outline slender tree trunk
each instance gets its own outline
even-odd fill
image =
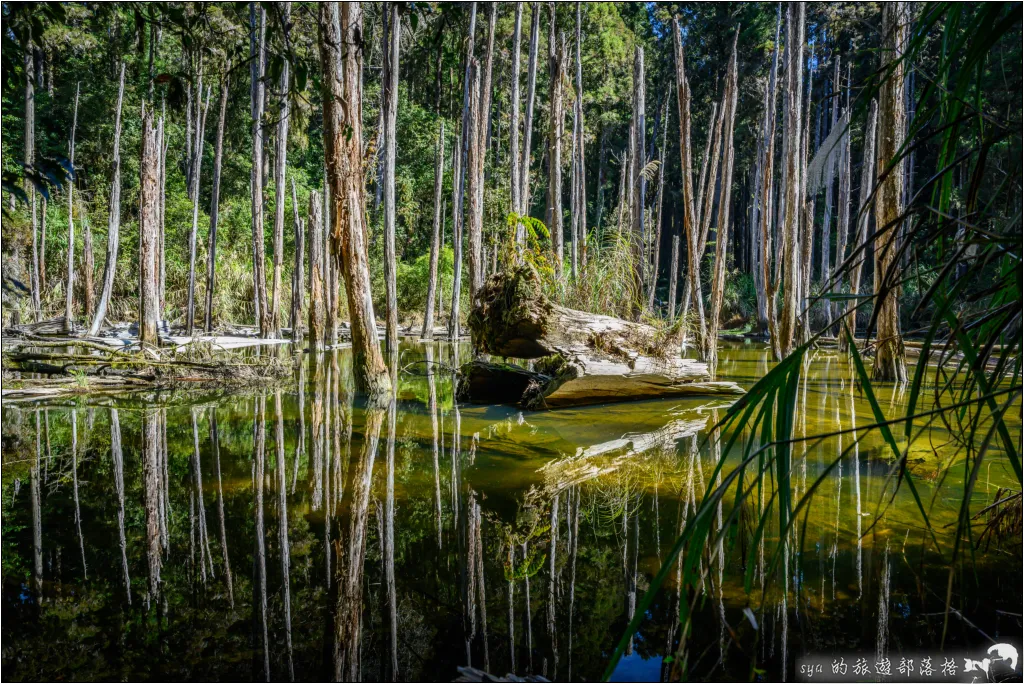
[[[731,195],[732,179],[735,154],[734,143],[734,130],[738,92],[737,48],[740,27],[736,28],[731,58],[726,77],[725,93],[723,103],[725,123],[723,131],[724,146],[722,164],[722,176],[717,228],[715,258],[711,289],[710,309],[708,319],[708,341],[706,348],[709,353],[706,358],[713,378],[716,373],[717,367],[717,338],[720,314],[725,287],[726,265],[730,224]]]
[[[668,317],[670,322],[674,322],[676,317],[677,305],[677,277],[679,265],[680,237],[678,234],[672,234],[671,268],[669,279],[668,310]]]
[[[292,330],[292,340],[297,341],[302,339],[302,318],[304,305],[305,283],[305,232],[303,222],[299,215],[296,186],[294,175],[291,180],[294,228],[295,232],[294,265],[292,280],[292,297],[290,323]]]
[[[87,334],[92,337],[97,335],[105,317],[112,293],[117,264],[119,242],[121,179],[120,153],[121,119],[125,78],[125,65],[122,61],[121,66],[118,97],[115,112],[115,126],[113,150],[113,172],[111,186],[106,255],[102,290],[96,310]]]
[[[265,270],[263,175],[264,157],[264,141],[263,120],[265,101],[265,88],[263,79],[265,75],[265,51],[266,9],[258,8],[256,3],[249,3],[250,25],[251,126],[253,150],[251,180],[251,197],[253,252],[253,275],[255,303],[255,317],[261,336],[265,338],[270,336],[273,326],[267,294]]]
[[[48,205],[48,199],[44,194],[42,197],[40,223],[39,248],[39,267],[38,265],[39,277],[40,309],[42,305],[41,301],[42,295],[47,289],[46,256],[47,223]]]
[[[831,220],[833,208],[833,194],[834,176],[837,170],[833,167],[826,170],[827,176],[827,183],[825,193],[825,211],[823,223],[820,256],[820,279],[822,292],[826,291],[831,277]],[[833,131],[837,127],[838,120],[840,85],[840,57],[836,54],[832,84],[831,116],[829,132]],[[826,321],[830,320],[832,313],[830,301],[824,297],[820,305]],[[843,238],[837,237],[837,243]],[[841,257],[837,253],[837,261]]]
[[[433,204],[434,208],[428,282],[428,290],[421,338],[425,340],[433,339],[433,330],[436,318],[435,305],[438,299],[438,270],[441,247],[441,231],[443,219],[443,208],[442,197],[444,168],[445,120],[441,118],[437,142],[435,149],[435,176]]]
[[[24,112],[24,165],[26,173],[34,168],[35,148],[35,86],[34,57],[30,44],[26,41],[23,46],[25,51],[24,63],[25,79]],[[40,318],[41,297],[38,236],[37,229],[37,209],[35,187],[31,180],[26,180],[24,188],[31,206],[32,260],[30,271],[30,292],[33,310],[33,318],[37,323]]]
[[[491,118],[494,48],[498,4],[491,3],[488,25],[488,36],[479,90],[479,102],[475,122],[476,149],[475,164],[470,168],[476,173],[475,200],[471,200],[471,241],[476,240],[477,277],[475,283],[471,278],[471,302],[475,302],[475,297],[486,277],[486,249],[483,242],[483,226],[485,169]]]
[[[700,262],[703,252],[700,243],[700,219],[696,212],[701,194],[694,195],[693,186],[691,119],[691,92],[685,72],[685,61],[682,43],[681,28],[675,19],[673,25],[678,113],[679,115],[683,218],[682,231],[687,243],[687,254],[688,286],[684,287],[683,302],[683,318],[688,316],[690,300],[694,302],[698,317],[697,351],[700,357],[704,358],[707,329],[704,313],[702,290],[700,279]],[[715,120],[717,107],[713,107],[711,121]],[[705,167],[709,154],[705,151]]]
[[[783,308],[779,329],[779,358],[787,356],[792,352],[797,321],[797,313],[800,307],[800,264],[799,233],[802,211],[802,172],[801,165],[802,115],[803,49],[806,6],[801,3],[789,3],[787,10],[786,71],[784,139],[790,141],[785,147],[784,161],[786,166],[784,222],[782,229],[782,265],[784,273],[784,285]]]
[[[668,128],[668,111],[666,98],[663,117],[662,140],[659,156],[660,163],[658,173],[658,184],[656,196],[652,261],[651,266],[651,274],[648,292],[648,309],[653,312],[657,285],[660,257],[660,248],[663,216],[662,211],[666,169],[667,134]],[[674,295],[669,306],[674,308]],[[674,312],[670,314],[670,318],[674,319]]]
[[[398,352],[397,268],[396,240],[395,170],[400,40],[401,28],[397,3],[391,2],[385,6],[389,19],[388,23],[389,31],[386,37],[386,53],[384,57],[383,92],[383,110],[384,163],[383,168],[384,190],[384,261],[386,298],[386,330],[385,347],[389,360],[396,361]]]
[[[83,293],[85,318],[91,320],[95,309],[94,282],[95,262],[91,226],[87,216],[83,221],[83,262],[82,266],[83,276]]]
[[[211,93],[211,89],[207,86],[205,105],[202,101],[202,73],[198,78],[199,84],[196,101],[196,128],[193,154],[194,162],[192,173],[192,200],[193,208],[192,225],[189,238],[189,271],[186,316],[186,336],[192,336],[194,328],[195,310],[196,254],[197,250],[201,168],[203,145],[205,138],[205,128]]]
[[[521,202],[522,191],[521,184],[521,174],[520,111],[520,71],[522,18],[523,2],[516,2],[511,60],[511,114],[509,162],[510,166],[511,212],[519,215],[522,209]],[[521,258],[521,252],[523,248],[525,239],[525,232],[521,223],[517,223],[515,237],[515,243],[517,251],[517,259]]]
[[[465,185],[468,161],[468,152],[472,122],[470,111],[471,81],[471,73],[475,40],[477,2],[472,2],[466,48],[464,68],[464,95],[462,113],[462,123],[458,140],[458,153],[455,160],[454,175],[453,224],[453,246],[454,258],[452,304],[449,317],[449,338],[454,341],[458,339],[460,332],[460,306],[462,271],[462,246],[463,240]]]
[[[844,133],[838,173],[839,177],[838,216],[836,254],[835,260],[836,268],[840,276],[842,265],[846,259],[846,248],[849,237],[852,186],[851,161],[851,146],[852,136],[849,129]],[[850,94],[852,70],[848,63],[845,110],[849,128]],[[840,336],[842,332],[838,324],[838,314],[840,310],[838,305],[833,305],[831,309],[831,316],[836,317],[837,325],[833,327],[833,334]],[[829,287],[839,290],[840,284],[835,276],[830,276]]]
[[[879,102],[877,167],[880,178],[875,200],[874,285],[878,338],[873,374],[875,380],[907,382],[906,354],[900,330],[898,255],[904,208],[903,186],[904,174],[903,145],[906,133],[905,65],[902,59],[906,47],[909,19],[905,2],[883,5],[882,21],[883,57],[893,69],[882,83]]]
[[[324,224],[322,214],[322,198],[316,190],[310,192],[308,221],[309,227],[309,260],[310,278],[309,325],[310,348],[314,351],[321,351],[327,344],[328,337],[326,327],[327,311],[326,290],[328,278],[326,270],[327,262],[325,252]]]
[[[636,266],[634,270],[634,300],[631,304],[634,316],[638,316],[643,284],[642,275],[646,184],[642,172],[646,166],[645,103],[645,83],[644,50],[642,46],[636,45],[633,72],[633,105],[632,130],[634,138],[631,144],[631,165],[629,193],[629,204],[631,211],[631,239],[634,245],[634,255]]]
[[[158,126],[157,138],[158,142],[159,168],[159,200],[158,213],[159,217],[158,256],[158,271],[156,275],[158,292],[158,319],[163,319],[166,305],[166,255],[165,251],[166,225],[166,166],[168,146],[168,140],[166,134],[166,105],[162,102],[162,111]]]
[[[801,170],[800,195],[802,199],[801,228],[799,233],[800,265],[800,280],[797,309],[799,313],[797,328],[802,343],[810,338],[810,294],[814,232],[814,224],[816,212],[816,192],[809,192],[806,178],[811,149],[811,137],[813,90],[813,79],[816,69],[810,67],[808,74],[806,105],[806,116],[803,136],[800,166]],[[814,147],[817,148],[820,137],[821,117],[819,110],[816,139]],[[815,63],[814,52],[812,48],[809,62]]]
[[[290,85],[290,73],[289,60],[284,58],[280,76],[280,105],[278,115],[276,142],[274,158],[275,210],[274,214],[273,263],[271,305],[271,325],[273,336],[279,337],[281,328],[282,279],[284,255],[284,220],[286,197],[287,146],[290,117],[289,89]],[[281,7],[282,20],[286,25],[290,22],[291,2],[282,2]]]
[[[360,3],[337,4],[332,3],[319,6],[319,41],[321,64],[324,73],[323,90],[325,133],[325,160],[331,197],[331,256],[340,266],[344,279],[351,325],[353,352],[353,366],[356,388],[372,396],[382,396],[391,391],[391,382],[378,344],[370,282],[362,162],[362,95],[360,85],[362,66],[362,52],[353,49],[341,50],[342,46],[358,44],[362,29],[362,8]]]
[[[577,176],[577,205],[576,240],[580,269],[585,269],[587,262],[587,237],[585,139],[585,122],[583,108],[582,51],[581,2],[576,2],[576,102],[578,135],[577,156],[576,163],[578,171]]]
[[[532,204],[530,194],[530,167],[537,73],[539,52],[539,44],[540,10],[539,3],[534,2],[531,8],[531,32],[529,50],[527,93],[526,107],[524,125],[524,141],[520,166],[520,208],[517,213],[524,216],[529,215]],[[521,226],[517,233],[517,239],[521,244],[525,244],[525,232]]]
[[[566,46],[564,33],[559,44],[555,39],[555,3],[550,3],[549,57],[550,97],[548,139],[548,170],[549,174],[546,223],[551,237],[555,278],[560,283],[563,277],[564,245],[562,198],[561,151],[564,130],[564,95],[563,76]]]
[[[765,323],[775,360],[781,360],[781,351],[777,305],[778,279],[773,276],[772,262],[773,256],[778,264],[782,259],[776,255],[773,246],[773,204],[775,136],[776,125],[778,68],[780,48],[776,47],[773,55],[771,76],[769,81],[767,101],[767,111],[761,146],[764,150],[760,181],[760,187],[756,189],[760,197],[759,224],[757,228],[759,234],[761,280],[764,286],[765,312]],[[777,22],[775,46],[779,45],[778,39],[781,29],[781,5]]]
[[[223,148],[228,99],[230,65],[229,61],[222,78],[219,106],[219,116],[216,135],[214,163],[211,195],[210,224],[208,242],[208,254],[206,280],[206,300],[204,326],[206,333],[212,332],[213,310],[213,302],[215,283],[217,235],[219,212],[220,186],[223,157]]]
[[[68,182],[68,234],[67,257],[67,270],[65,300],[65,317],[64,324],[67,332],[73,332],[74,270],[74,161],[75,137],[80,91],[80,81],[76,87],[76,91],[71,132],[69,144],[69,166],[72,171],[72,177]]]
[[[598,173],[596,193],[596,204],[594,221],[593,225],[597,231],[599,236],[601,232],[601,223],[604,207],[604,190],[607,160],[607,141],[609,129],[607,125],[602,121],[601,125],[600,146],[598,157]]]
[[[159,224],[158,216],[159,194],[158,178],[159,174],[159,154],[156,132],[153,126],[153,114],[151,110],[143,112],[142,149],[140,167],[140,263],[139,274],[140,310],[139,339],[141,345],[157,346],[159,342],[157,333],[159,300],[157,289],[157,248]]]
[[[468,170],[467,192],[469,196],[468,227],[468,269],[471,305],[475,305],[476,295],[483,282],[482,243],[482,208],[480,204],[481,195],[478,191],[481,179],[477,172],[479,161],[483,152],[480,146],[479,128],[482,121],[480,95],[481,78],[479,61],[473,59],[470,80],[470,101],[468,113],[470,124],[467,130],[470,139],[467,158]]]

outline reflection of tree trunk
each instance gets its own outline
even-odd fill
[[[556,554],[558,539],[559,520],[558,519],[559,495],[555,494],[552,500],[550,518],[550,536],[548,578],[547,617],[547,629],[549,638],[552,663],[551,680],[557,679],[558,651],[556,627]],[[547,676],[546,667],[547,658],[545,658],[544,676]]]
[[[255,426],[255,460],[253,472],[255,527],[255,545],[253,569],[253,587],[252,594],[255,614],[259,616],[260,624],[253,623],[254,641],[259,640],[263,651],[262,667],[265,680],[270,681],[271,677],[269,659],[269,651],[267,621],[267,598],[264,507],[265,455],[265,397],[261,396],[257,399],[257,406]],[[259,667],[254,661],[254,670]],[[255,661],[256,655],[254,647],[253,657]]]
[[[524,577],[524,592],[525,616],[527,643],[527,672],[533,672],[533,667],[532,654],[533,650],[532,633],[532,613],[529,576]],[[527,556],[527,545],[524,541],[522,545],[522,557],[525,565]]]
[[[77,466],[78,462],[77,429],[77,411],[72,409],[71,413],[72,421],[72,442],[71,446],[72,458],[73,490],[73,495],[75,510],[74,518],[80,546],[82,562],[83,578],[88,580],[88,574],[85,554],[84,541],[81,524],[81,516],[78,487]]]
[[[36,450],[35,461],[30,473],[30,488],[33,534],[33,586],[38,602],[42,602],[43,563],[42,554],[41,496],[40,477],[41,448],[40,439],[40,419],[38,409],[35,414]],[[123,490],[119,490],[121,505],[121,528],[122,550],[124,537],[123,528]],[[125,569],[127,574],[127,565]]]
[[[639,530],[638,509],[630,514],[629,507],[632,503],[627,501],[627,509],[623,519],[624,548],[625,598],[626,620],[631,621],[635,615],[637,594],[637,577]],[[633,641],[632,634],[625,651],[626,655],[631,655],[633,651]]]
[[[312,441],[311,446],[312,482],[313,487],[311,505],[313,511],[318,511],[323,503],[323,458],[326,439],[324,407],[325,373],[325,364],[323,354],[315,351],[311,357],[311,362],[313,366],[313,392],[311,406],[311,425]]]
[[[210,412],[209,423],[209,433],[211,445],[214,454],[218,491],[218,508],[220,531],[220,536],[226,581],[230,604],[234,608],[233,589],[233,581],[229,558],[224,507],[224,499],[219,454],[219,437],[216,416],[216,407],[212,407]]]
[[[121,435],[118,411],[112,408],[110,412],[111,430],[111,450],[114,469],[115,487],[118,499],[118,516],[119,540],[127,601],[131,605],[131,585],[126,550],[124,489],[123,474],[123,459],[121,443]]]
[[[471,523],[475,526],[475,570],[477,577],[476,585],[478,590],[478,601],[481,624],[481,630],[484,652],[484,670],[490,670],[487,623],[486,590],[483,556],[483,547],[480,503],[476,503],[473,508],[473,519]]]
[[[300,462],[305,454],[306,442],[305,415],[306,363],[300,363],[299,367],[298,388],[298,422],[297,440],[293,468],[291,488],[291,492],[294,496],[296,490],[299,467]]]
[[[146,409],[143,415],[142,433],[143,469],[144,482],[148,573],[148,588],[147,605],[152,601],[158,601],[160,589],[161,553],[161,522],[160,501],[162,497],[161,485],[162,473],[160,459],[159,409]]]
[[[335,545],[337,564],[337,597],[334,619],[334,677],[336,681],[358,681],[360,677],[360,639],[363,598],[363,567],[365,558],[368,511],[373,469],[385,408],[372,400],[366,409],[362,452],[352,467],[348,494],[343,504],[349,523],[347,536]]]
[[[275,420],[276,468],[277,472],[279,527],[279,544],[281,552],[282,593],[285,628],[285,638],[288,662],[289,680],[294,681],[294,672],[292,643],[290,587],[290,547],[288,525],[288,509],[286,465],[284,446],[284,431],[281,401],[281,391],[277,390],[274,398]]]
[[[210,577],[214,577],[212,557],[209,546],[209,538],[204,504],[199,441],[197,412],[194,408],[191,413],[194,450],[193,466],[196,490],[198,501],[198,511],[201,577],[205,584],[208,568]]]
[[[570,490],[569,525],[569,530],[571,537],[569,548],[570,558],[569,616],[568,641],[567,649],[568,659],[568,669],[567,678],[572,681],[572,650],[573,626],[576,580],[576,566],[578,554],[579,521],[580,513],[580,490],[578,486]]]
[[[426,369],[429,398],[429,409],[431,417],[433,470],[435,489],[435,515],[437,530],[437,540],[439,550],[442,545],[442,510],[439,468],[439,430],[437,410],[437,396],[436,385],[433,370],[433,346],[427,345],[425,349],[427,371]]]
[[[394,506],[394,463],[397,413],[396,400],[392,397],[388,410],[388,429],[386,455],[386,487],[384,533],[383,537],[386,589],[388,605],[387,623],[389,627],[390,643],[390,681],[398,681],[397,640],[397,605],[394,560]]]

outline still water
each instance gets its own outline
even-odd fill
[[[349,351],[302,358],[291,381],[273,389],[228,394],[212,391],[110,395],[3,405],[2,680],[449,680],[466,664],[494,673],[540,674],[552,679],[599,680],[631,617],[707,487],[722,449],[706,438],[728,402],[692,397],[537,413],[454,403],[451,367],[470,352],[443,344],[403,344],[398,399],[389,406],[369,407],[351,391]],[[910,444],[910,460],[941,551],[932,544],[906,486],[895,490],[889,449],[876,432],[843,434],[801,445],[794,451],[793,484],[800,497],[844,448],[847,456],[828,472],[777,570],[768,570],[779,529],[770,529],[759,549],[747,548],[759,506],[741,514],[727,542],[703,558],[687,661],[692,680],[797,679],[796,658],[805,654],[940,652],[949,558],[963,485],[962,449],[939,422]],[[994,638],[1020,642],[1021,541],[975,538],[974,561],[958,564],[945,649],[987,647]],[[875,422],[844,357],[823,350],[807,360],[799,395],[796,436],[842,431]],[[678,678],[679,588],[673,574],[649,607],[612,679],[655,680]],[[769,370],[769,351],[747,343],[722,350],[719,376],[749,387]],[[979,511],[1016,480],[1002,454],[989,452],[971,506]],[[889,415],[899,415],[905,399],[897,388],[882,387],[878,398]],[[748,594],[743,579],[751,561],[753,582]]]

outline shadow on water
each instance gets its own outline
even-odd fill
[[[445,344],[403,345],[398,398],[378,406],[353,394],[348,351],[304,356],[287,388],[227,396],[164,395],[98,398],[3,406],[3,680],[71,679],[451,680],[460,665],[560,679],[599,679],[641,598],[711,482],[720,447],[706,435],[728,403],[695,397],[534,413],[496,406],[457,405],[452,386],[453,349]],[[865,433],[823,482],[798,534],[784,540],[769,529],[754,550],[746,545],[758,516],[773,496],[769,486],[743,504],[726,546],[706,551],[688,651],[689,679],[748,679],[752,664],[768,679],[795,678],[795,658],[807,653],[884,653],[938,649],[948,570],[928,546],[915,506],[904,489],[892,494],[886,448],[879,437]],[[957,614],[946,648],[988,646],[988,637],[1020,633],[1020,540],[980,548],[953,595]],[[797,436],[848,430],[874,421],[843,357],[821,351],[811,359],[800,388]],[[677,677],[679,578],[670,575],[630,642],[613,678],[653,680]],[[910,459],[941,543],[950,544],[959,501],[957,446],[942,428],[934,426],[910,445]],[[768,370],[769,352],[756,344],[724,349],[718,374],[748,387]],[[800,496],[854,436],[847,432],[814,444],[793,467],[793,485]],[[999,455],[990,460],[975,493],[979,510],[1014,479]],[[774,576],[767,570],[772,550],[783,540],[788,551]],[[896,412],[905,400],[894,387],[880,399]],[[748,563],[755,565],[749,594],[743,585]],[[732,519],[719,508],[713,526]]]

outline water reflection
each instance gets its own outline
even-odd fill
[[[163,677],[170,679],[408,680],[453,678],[459,665],[560,679],[596,679],[679,534],[693,523],[703,494],[726,475],[740,454],[726,454],[726,466],[717,471],[721,445],[710,432],[726,404],[697,398],[536,413],[454,403],[451,372],[457,353],[448,345],[418,344],[404,347],[396,398],[371,405],[351,392],[350,360],[345,351],[304,355],[289,386],[228,396],[203,392],[89,398],[78,403],[3,405],[4,470],[3,674],[6,679]],[[884,444],[843,431],[873,421],[841,358],[822,352],[810,361],[798,394],[798,435],[835,431],[835,437],[795,448],[793,476],[798,495],[817,485],[815,502],[789,533],[780,533],[772,479],[734,515],[729,497],[708,521],[725,539],[700,554],[695,585],[682,586],[682,558],[676,558],[664,588],[648,607],[616,677],[681,679],[745,679],[754,665],[770,678],[793,678],[793,658],[808,651],[855,650],[878,653],[933,645],[941,631],[941,597],[948,575],[929,546],[905,489],[893,496]],[[976,584],[955,591],[973,607],[972,623],[992,634],[1020,604],[1019,556],[995,564],[979,553]],[[748,386],[768,369],[768,352],[749,346],[722,353],[722,373]],[[958,515],[953,497],[935,497],[934,482],[917,479],[943,545],[953,540],[941,530]],[[1011,480],[1009,471],[995,459],[979,504]],[[963,623],[947,637],[948,644],[977,643],[983,638]],[[753,527],[766,511],[770,522],[752,547]],[[685,608],[694,618],[684,641],[678,620]],[[824,472],[838,453],[847,453],[840,465]]]

